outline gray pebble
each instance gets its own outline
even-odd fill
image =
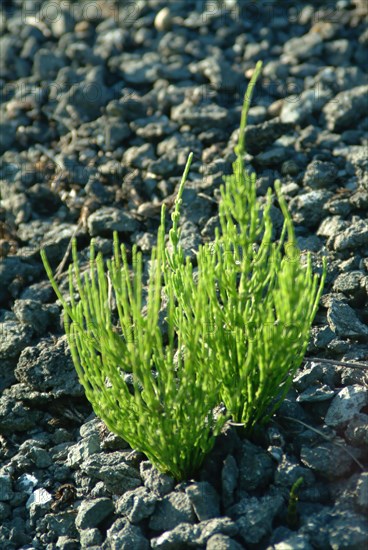
[[[322,190],[317,190],[304,193],[295,197],[290,201],[289,206],[291,211],[294,215],[294,219],[297,223],[301,223],[311,229],[317,227],[324,217],[323,207],[326,202],[332,195],[330,192]]]
[[[155,494],[150,491],[145,487],[139,487],[133,490],[128,491],[116,501],[115,506],[116,513],[127,517],[130,522],[134,524],[137,524],[144,519],[149,517],[153,514],[158,498]]]
[[[192,547],[203,547],[209,539],[218,533],[231,536],[236,535],[239,530],[236,525],[230,518],[224,517],[205,521],[195,525],[191,525],[186,523],[181,523],[170,531],[167,531],[158,537],[151,540],[151,547],[164,550],[174,550],[178,548],[187,546]]]
[[[333,300],[328,310],[327,317],[330,328],[337,336],[344,338],[354,338],[367,339],[368,335],[368,327],[359,320],[354,310],[348,305],[337,300]]]
[[[159,502],[157,504],[156,508],[149,521],[149,527],[155,531],[169,531],[175,528],[179,524],[183,522],[191,524],[195,523],[195,517],[192,505],[187,494],[183,493],[175,493],[173,492],[166,496]]]
[[[22,431],[33,429],[40,420],[42,416],[41,412],[24,405],[22,401],[6,394],[6,390],[5,389],[0,399],[0,429],[6,432],[15,433],[13,432]]]
[[[135,525],[131,525],[127,519],[118,518],[107,531],[106,540],[102,546],[102,550],[130,550],[134,548],[136,550],[148,550],[150,546],[149,542],[144,536],[141,528]]]
[[[362,118],[368,115],[368,99],[367,101],[368,86],[359,86],[349,90],[341,92],[334,98],[324,106],[323,111],[326,117],[328,129],[332,131],[340,131],[350,128]]]
[[[111,453],[101,454],[96,453],[91,455],[88,459],[83,461],[81,465],[81,470],[91,478],[103,481],[110,492],[119,495],[123,494],[128,490],[134,489],[141,485],[141,480],[138,471],[126,461],[127,452],[116,451]]]
[[[83,394],[83,389],[79,382],[71,357],[69,349],[67,345],[66,337],[61,337],[52,346],[49,339],[42,339],[36,346],[28,347],[23,350],[19,359],[15,373],[17,380],[38,391],[50,391],[55,392],[55,395],[70,395],[79,396]]]
[[[353,458],[339,447],[332,443],[326,442],[314,447],[302,446],[300,458],[303,464],[325,478],[334,479],[344,476],[350,471],[353,463]]]
[[[368,415],[361,413],[355,415],[353,419],[349,423],[345,432],[345,436],[348,442],[355,446],[359,446],[363,447],[368,445]]]
[[[30,342],[34,332],[30,326],[20,324],[19,322],[13,321],[6,321],[0,324],[0,359],[3,360],[12,358],[16,361],[23,349],[27,347]]]
[[[292,125],[283,123],[277,118],[252,126],[248,124],[245,134],[245,140],[247,152],[253,155],[265,150],[277,139],[291,130]]]
[[[237,504],[232,507],[229,511],[230,515],[236,519],[236,524],[239,529],[239,535],[247,545],[259,544],[266,535],[271,533],[273,520],[282,508],[284,502],[281,495],[271,496],[267,495],[261,498],[253,497],[248,497],[244,498]]]
[[[244,441],[242,445],[242,452],[240,460],[238,464],[239,470],[239,478],[238,482],[240,488],[246,491],[251,491],[262,488],[268,484],[273,476],[274,468],[274,462],[269,454],[261,448],[253,444],[248,441]]]
[[[183,102],[183,103],[172,109],[171,118],[181,125],[187,124],[194,129],[202,129],[205,127],[222,129],[224,123],[229,120],[229,114],[226,108],[211,104],[209,105],[197,105],[193,106],[190,102]]]
[[[318,95],[314,89],[308,89],[301,92],[300,96],[290,96],[284,99],[280,115],[280,119],[282,123],[304,125],[309,119],[312,114],[321,110],[327,102],[331,99],[332,95],[331,91],[318,91]]]
[[[87,222],[89,231],[91,236],[110,236],[114,231],[118,231],[120,233],[132,233],[137,229],[138,225],[136,221],[132,218],[130,214],[124,212],[120,209],[113,207],[102,207],[90,215]]]
[[[325,418],[325,422],[328,426],[340,428],[345,425],[368,404],[368,391],[363,386],[355,385],[353,386],[348,386],[342,389],[334,398],[330,405]]]
[[[218,517],[220,514],[219,497],[213,487],[209,483],[204,481],[205,482],[200,482],[189,485],[186,489],[186,493],[189,497],[195,513],[199,521],[203,521]]]
[[[162,32],[166,32],[170,30],[172,25],[172,17],[170,11],[168,7],[165,7],[160,10],[157,14],[154,21],[154,25],[157,31]]]
[[[310,403],[327,401],[333,398],[335,394],[335,391],[330,389],[328,386],[324,385],[322,386],[309,388],[300,394],[297,399],[298,402],[305,402]]]
[[[353,250],[357,249],[361,247],[366,247],[368,242],[368,224],[365,220],[361,219],[357,219],[352,223],[343,231],[338,234],[334,240],[334,247],[336,251],[342,252],[348,250]]]
[[[113,512],[114,506],[110,498],[98,498],[93,500],[84,500],[79,507],[75,522],[78,530],[95,528]]]
[[[308,166],[304,176],[303,184],[313,189],[319,189],[328,188],[332,185],[336,185],[337,181],[337,175],[338,171],[336,165],[330,162],[325,162],[316,160],[311,162]]]
[[[123,157],[123,161],[125,165],[130,166],[141,169],[147,169],[152,162],[157,159],[152,145],[147,143],[141,146],[135,146],[128,148],[125,152]]]
[[[242,546],[237,542],[233,539],[228,536],[219,534],[213,536],[207,541],[206,550],[242,550],[243,546]]]
[[[157,470],[151,463],[147,461],[143,461],[140,465],[140,474],[145,486],[158,496],[162,497],[166,495],[171,492],[174,486],[174,480],[171,476],[162,473]]]
[[[290,56],[299,60],[306,60],[311,57],[320,55],[322,48],[322,39],[319,34],[310,32],[300,37],[296,37],[289,40],[284,44],[284,52]]]

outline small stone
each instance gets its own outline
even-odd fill
[[[131,525],[127,519],[118,518],[107,531],[105,546],[114,550],[128,550],[132,549],[137,550],[149,550],[150,544],[144,536],[140,527],[133,525]]]
[[[115,502],[116,513],[126,516],[131,523],[137,524],[144,519],[150,517],[154,511],[158,497],[155,495],[145,487],[137,487],[139,488],[127,492]]]
[[[204,481],[191,484],[186,489],[186,494],[188,495],[194,509],[194,511],[199,521],[203,521],[217,517],[220,515],[219,497],[214,488],[209,483]]]
[[[11,212],[14,216],[16,225],[26,222],[31,218],[32,210],[31,203],[25,193],[19,193],[2,200],[2,207]]]
[[[282,163],[290,157],[291,151],[286,147],[275,147],[268,148],[268,149],[261,153],[256,156],[256,161],[261,167],[265,167],[277,165],[282,165]]]
[[[80,396],[84,394],[83,389],[78,380],[78,378],[67,343],[67,337],[63,336],[50,346],[50,339],[43,339],[35,346],[25,348],[21,354],[15,372],[17,380],[38,391],[52,391],[56,394],[61,395],[69,395]]]
[[[364,472],[360,474],[357,484],[356,491],[356,499],[357,505],[365,511],[368,511],[368,472]]]
[[[57,53],[49,49],[43,48],[37,51],[34,57],[34,72],[37,77],[40,81],[44,81],[48,82],[48,80],[56,77],[59,70],[65,66],[65,57],[61,53]]]
[[[328,479],[336,479],[345,475],[350,471],[353,463],[353,458],[342,450],[341,447],[337,446],[332,443],[327,442],[313,447],[302,445],[300,456],[302,463],[320,475]],[[354,451],[350,447],[349,450]]]
[[[333,299],[327,313],[327,320],[332,331],[338,336],[344,338],[351,338],[366,339],[368,336],[368,327],[359,320],[354,310],[348,305],[335,299]]]
[[[32,493],[33,489],[37,484],[38,483],[38,479],[34,476],[30,474],[23,474],[18,478],[16,488],[22,492],[23,492],[29,495]]]
[[[190,103],[184,101],[183,103],[177,106],[172,109],[171,118],[172,120],[177,122],[181,125],[188,124],[191,128],[203,130],[204,127],[221,129],[223,125],[229,123],[229,118],[231,118],[227,109],[214,104],[194,106]]]
[[[66,10],[60,10],[58,6],[57,11],[57,16],[51,18],[51,27],[53,35],[57,38],[61,37],[68,32],[72,32],[75,24],[75,21],[73,16],[72,11]]]
[[[191,524],[195,523],[195,517],[191,503],[187,494],[174,492],[165,497],[158,503],[155,511],[152,515],[149,522],[149,526],[152,530],[159,531],[168,531],[175,528],[178,524],[183,522]]]
[[[329,544],[332,549],[354,548],[361,549],[366,548],[368,544],[368,525],[366,519],[363,515],[356,515],[355,517],[351,514],[347,513],[344,518],[343,518],[333,526],[329,533]]]
[[[277,118],[255,125],[248,125],[245,132],[246,149],[249,154],[257,154],[269,147],[274,141],[288,132],[292,129],[292,125],[283,123]]]
[[[123,59],[121,66],[124,80],[130,85],[144,85],[151,84],[158,80],[163,66],[159,59],[157,52],[148,52],[147,54],[143,54],[139,59],[133,58]]]
[[[0,399],[0,430],[13,433],[19,431],[21,432],[27,430],[33,429],[40,420],[43,414],[39,411],[26,406],[18,399],[5,394],[6,390],[5,389]]]
[[[70,537],[66,535],[63,535],[57,538],[56,547],[61,550],[79,550],[80,546],[78,540],[70,538]]]
[[[32,461],[36,468],[41,468],[39,469],[48,468],[52,463],[52,461],[49,454],[46,450],[36,446],[33,446],[27,454],[27,455]]]
[[[328,200],[333,195],[329,192],[324,190],[314,190],[297,196],[290,200],[289,206],[293,216],[294,222],[301,223],[310,229],[313,229],[317,227],[324,217],[323,207]]]
[[[89,232],[92,237],[97,235],[104,236],[110,236],[115,231],[122,233],[132,233],[137,229],[138,225],[136,221],[127,213],[125,213],[119,209],[114,207],[107,207],[107,206],[99,209],[90,215],[87,223]]]
[[[111,117],[107,122],[106,120],[104,131],[105,129],[104,141],[107,150],[111,151],[118,147],[131,135],[131,131],[128,124],[117,119]]]
[[[242,451],[239,463],[239,488],[245,491],[253,491],[265,487],[269,483],[272,478],[274,470],[274,462],[270,456],[269,453],[246,440],[242,445]]]
[[[362,118],[368,115],[368,100],[367,96],[368,92],[368,86],[359,86],[348,90],[340,92],[329,102],[324,106],[323,111],[326,117],[328,129],[332,131],[341,131],[352,127]]]
[[[348,64],[353,51],[353,45],[349,40],[345,39],[339,39],[335,40],[329,41],[324,44],[324,59],[326,64],[333,66],[334,64],[338,67],[344,64]]]
[[[296,481],[301,477],[303,477],[303,487],[307,487],[312,485],[315,481],[315,476],[311,471],[299,464],[296,460],[291,458],[284,454],[283,454],[281,462],[278,464],[277,469],[275,475],[275,485],[283,487],[291,488]]]
[[[71,447],[69,450],[66,463],[70,468],[77,468],[81,463],[85,461],[91,456],[95,453],[100,452],[100,439],[97,434],[93,434],[93,435],[86,437],[81,441]]]
[[[110,498],[98,498],[93,500],[84,500],[78,509],[76,520],[76,526],[78,530],[95,528],[113,512],[114,506]]]
[[[320,225],[316,233],[319,236],[327,237],[331,238],[335,238],[336,235],[345,230],[348,226],[345,220],[341,219],[337,214],[336,216],[330,216],[324,219]]]
[[[35,334],[40,335],[45,332],[52,318],[48,307],[33,300],[15,300],[13,310],[16,315],[19,322],[29,325],[33,330]]]
[[[102,535],[99,529],[95,528],[89,529],[84,529],[80,531],[80,544],[81,548],[90,548],[94,546],[102,547]]]
[[[363,307],[367,299],[368,287],[368,277],[361,271],[353,271],[346,273],[341,273],[335,280],[333,286],[333,291],[342,293],[348,298],[350,306]]]
[[[77,550],[75,547],[75,540],[78,534],[75,524],[76,519],[75,510],[68,510],[55,513],[50,513],[45,515],[44,519],[39,522],[43,525],[45,532],[51,533],[55,537],[64,537],[65,544],[69,545],[71,537],[73,540],[72,544],[74,544],[73,549]],[[33,518],[33,522],[34,520],[37,518]]]
[[[145,139],[150,140],[155,140],[159,138],[163,138],[172,134],[178,129],[178,125],[174,123],[165,115],[159,116],[153,116],[146,118],[136,120],[129,125],[135,132],[139,136]]]
[[[141,485],[141,479],[137,470],[125,461],[130,452],[120,451],[107,453],[96,453],[92,455],[80,465],[81,470],[90,477],[103,481],[107,489],[114,494],[121,495],[127,491],[136,488]]]
[[[12,358],[18,359],[17,358],[23,350],[27,347],[31,340],[33,333],[33,331],[31,327],[23,325],[14,321],[5,321],[4,323],[0,323],[0,360]]]
[[[154,21],[154,25],[157,31],[160,32],[166,32],[170,30],[172,26],[172,18],[170,10],[168,7],[165,7],[160,10],[157,14]]]
[[[318,349],[325,349],[331,342],[334,338],[335,335],[328,325],[323,327],[312,327],[312,341],[314,346]]]
[[[285,540],[279,543],[275,544],[272,548],[274,550],[313,550],[313,548],[309,541],[308,537],[301,535],[296,534]]]
[[[12,499],[13,494],[12,485],[12,481],[10,475],[6,474],[0,474],[0,502],[8,501]]]
[[[314,56],[318,56],[322,53],[323,43],[321,36],[319,34],[310,32],[300,37],[291,38],[286,42],[284,44],[284,52],[290,56],[299,60],[306,60]]]
[[[170,531],[167,531],[158,537],[151,540],[151,547],[156,549],[165,550],[175,550],[179,548],[203,547],[211,537],[218,533],[230,536],[236,535],[238,531],[236,524],[229,518],[225,517],[205,521],[198,524],[192,525],[185,523],[181,523]]]
[[[312,387],[307,389],[298,396],[297,401],[300,402],[305,402],[309,403],[318,402],[323,402],[331,399],[335,396],[335,391],[330,389],[328,386],[324,385],[319,387]]]
[[[234,492],[237,486],[238,482],[239,472],[236,460],[232,455],[228,455],[224,461],[222,470],[221,474],[222,498],[225,508],[233,504],[234,500]]]
[[[235,71],[232,66],[228,63],[224,57],[220,58],[213,56],[206,57],[197,63],[195,62],[190,64],[190,72],[196,74],[202,75],[209,81],[210,85],[203,90],[204,97],[208,93],[209,97],[219,94],[222,100],[222,104],[225,104],[228,108],[230,101],[231,103],[232,92],[236,90],[239,94],[239,73]]]
[[[303,184],[313,189],[324,188],[328,188],[329,186],[337,183],[337,176],[338,170],[334,163],[329,162],[325,162],[317,160],[311,162],[308,166],[304,176]]]
[[[362,446],[360,447],[368,446],[368,415],[361,413],[354,416],[354,417],[349,423],[345,433],[346,440],[350,443],[355,446]]]
[[[140,465],[140,474],[145,486],[158,496],[162,497],[166,495],[171,492],[173,488],[175,483],[174,479],[170,476],[162,473],[157,470],[151,463],[147,461],[143,461]]]
[[[368,242],[368,224],[364,219],[359,219],[349,225],[345,230],[338,234],[334,240],[334,249],[339,252],[349,250],[353,250],[357,249],[361,247],[366,247]]]
[[[206,550],[241,550],[244,548],[240,544],[233,539],[228,536],[221,534],[216,534],[207,541]]]
[[[342,427],[345,425],[368,404],[368,391],[362,386],[354,385],[352,386],[348,386],[342,389],[334,398],[327,412],[325,419],[326,425],[333,427]]]
[[[274,518],[279,512],[284,505],[284,501],[281,495],[271,496],[268,495],[260,498],[254,497],[246,497],[241,500],[229,510],[230,516],[236,518],[236,524],[239,529],[239,535],[247,545],[252,545],[259,544],[263,538],[271,533]]]
[[[130,166],[141,169],[147,169],[149,166],[156,158],[154,150],[152,144],[146,144],[139,146],[135,146],[128,148],[125,152],[123,157],[123,161],[125,165]]]
[[[280,116],[281,122],[287,124],[302,125],[310,121],[310,116],[315,112],[317,112],[322,109],[325,104],[330,100],[332,95],[331,92],[318,90],[318,95],[314,89],[306,89],[298,96],[291,96],[284,99],[282,105]]]
[[[32,505],[37,506],[42,506],[48,503],[52,500],[52,496],[47,490],[43,488],[39,488],[34,491],[30,496],[26,502],[26,508],[30,508]]]
[[[366,548],[365,539],[368,531],[366,519],[361,515],[355,513],[345,509],[340,510],[338,509],[325,508],[320,511],[309,516],[305,521],[298,534],[307,536],[313,548],[331,548],[335,550],[342,548]],[[345,535],[343,537],[343,531],[345,531]]]
[[[331,214],[335,214],[340,215],[346,218],[348,217],[352,210],[352,203],[347,199],[341,199],[337,198],[339,199],[333,199],[329,202],[327,206],[328,210]]]
[[[281,172],[284,176],[285,175],[295,176],[299,174],[301,170],[299,165],[295,161],[291,159],[292,160],[287,160],[282,163]],[[293,197],[293,191],[297,192],[299,188],[297,184],[293,182],[288,183],[283,186],[283,192]]]

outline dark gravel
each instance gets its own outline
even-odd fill
[[[0,14],[0,379],[0,549],[123,549],[127,550],[204,548],[208,550],[269,549],[366,549],[368,544],[368,472],[367,468],[368,420],[368,221],[368,86],[366,55],[368,40],[368,8],[366,0],[344,0],[304,2],[171,0],[48,2],[15,0],[2,2]],[[251,72],[259,58],[265,65],[249,114],[247,164],[256,170],[259,197],[280,177],[295,222],[299,247],[311,251],[317,270],[324,254],[329,264],[326,288],[312,331],[306,360],[288,397],[270,424],[249,439],[232,426],[220,437],[197,478],[178,485],[170,477],[156,472],[144,457],[108,431],[94,415],[77,380],[61,326],[60,311],[42,268],[39,251],[44,246],[55,270],[62,262],[71,237],[75,234],[82,254],[93,235],[99,250],[110,256],[112,231],[117,230],[128,247],[136,242],[148,259],[155,236],[162,202],[170,206],[189,152],[194,151],[194,160],[182,203],[183,243],[187,253],[215,235],[221,174],[230,172],[243,95]],[[291,486],[303,476],[295,514],[288,509]],[[67,291],[65,265],[60,266],[61,280]]]

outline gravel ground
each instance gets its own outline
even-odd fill
[[[266,549],[367,549],[368,475],[367,466],[368,420],[367,360],[368,356],[368,204],[367,147],[368,114],[366,56],[368,41],[368,8],[366,0],[268,2],[136,1],[41,2],[3,1],[0,22],[0,76],[2,100],[0,126],[0,549],[123,549],[127,550],[201,548],[209,550]],[[82,256],[92,235],[99,249],[110,256],[112,230],[117,230],[127,246],[136,242],[147,257],[155,237],[162,200],[170,205],[190,150],[195,156],[184,197],[182,214],[183,245],[188,251],[214,236],[221,176],[231,168],[243,93],[256,60],[263,60],[264,68],[250,111],[247,138],[247,165],[257,171],[259,196],[279,177],[294,219],[300,248],[311,251],[318,270],[324,253],[329,259],[327,282],[303,367],[295,379],[293,389],[269,426],[248,439],[233,426],[220,437],[197,478],[180,484],[154,470],[143,455],[131,451],[125,442],[107,431],[94,415],[77,380],[61,325],[61,310],[46,279],[38,252],[44,247],[63,284],[66,272],[62,262],[72,235],[76,235]],[[291,486],[303,476],[296,512],[289,506]],[[275,223],[281,216],[274,206]]]

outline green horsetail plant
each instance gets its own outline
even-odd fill
[[[217,231],[214,243],[200,246],[197,255],[197,273],[181,247],[179,222],[183,191],[192,159],[190,154],[180,185],[174,208],[168,247],[165,243],[165,206],[162,210],[156,245],[152,250],[147,297],[143,283],[141,255],[133,245],[131,269],[128,262],[126,249],[114,234],[114,256],[105,266],[102,255],[95,256],[93,240],[91,244],[89,269],[82,274],[78,262],[76,242],[73,242],[73,262],[69,269],[70,303],[62,296],[43,250],[41,254],[50,281],[63,306],[65,330],[78,376],[97,415],[102,418],[110,430],[124,438],[133,448],[144,453],[159,470],[172,474],[178,481],[187,478],[198,470],[228,417],[250,429],[258,423],[267,421],[282,401],[303,358],[324,282],[325,264],[320,282],[312,272],[310,256],[303,266],[295,241],[293,225],[280,189],[280,182],[275,183],[276,194],[284,217],[284,224],[279,241],[275,240],[270,212],[273,198],[269,190],[264,206],[257,200],[255,176],[247,173],[244,167],[245,139],[244,135],[251,96],[261,68],[258,62],[244,99],[239,138],[232,175],[225,178],[219,211],[221,230]],[[163,336],[159,324],[160,312],[165,309],[167,336]],[[118,323],[113,322],[112,302],[116,303]],[[221,403],[225,405],[226,413],[219,411]]]
[[[69,268],[70,306],[63,297],[56,283],[44,251],[41,254],[49,279],[64,309],[64,324],[72,356],[80,381],[95,412],[105,423],[110,430],[123,438],[136,450],[143,452],[157,468],[172,475],[178,480],[187,478],[198,470],[214,443],[216,436],[221,430],[227,418],[214,410],[218,404],[219,388],[211,373],[212,361],[209,349],[198,344],[204,340],[207,325],[205,279],[200,278],[196,287],[187,284],[193,280],[191,266],[178,250],[178,202],[173,217],[174,224],[170,234],[172,253],[165,249],[165,207],[162,212],[156,247],[152,251],[146,310],[143,314],[142,256],[134,245],[132,252],[132,271],[129,267],[125,245],[119,246],[118,237],[114,234],[114,256],[105,269],[102,255],[95,256],[93,240],[91,244],[89,270],[81,275],[77,254],[76,241],[73,242],[73,263]],[[176,306],[167,263],[173,267],[183,263],[183,292],[189,286],[193,289],[195,306],[188,317]],[[164,343],[159,324],[159,314],[164,298],[168,298],[166,321],[168,330],[168,343]],[[115,299],[119,320],[118,328],[112,323],[111,293]],[[180,196],[192,161],[192,154],[188,160],[180,188]],[[132,386],[127,385],[126,373],[132,374]],[[78,303],[74,297],[76,291],[80,297]]]
[[[299,518],[297,506],[299,499],[299,490],[304,481],[304,477],[299,477],[294,483],[291,488],[290,492],[287,513],[287,523],[290,529],[294,529],[298,528]]]
[[[324,261],[322,278],[312,274],[311,258],[308,253],[305,266],[296,244],[293,224],[280,188],[280,181],[275,182],[276,195],[284,218],[283,228],[278,242],[273,238],[274,230],[270,212],[273,198],[269,188],[264,207],[256,196],[256,176],[247,172],[244,167],[245,135],[247,116],[254,87],[263,65],[259,62],[246,92],[242,112],[238,144],[235,149],[236,159],[233,165],[233,174],[224,178],[226,184],[221,187],[221,200],[219,210],[221,230],[217,230],[215,243],[200,247],[197,258],[199,275],[205,274],[207,299],[207,314],[209,330],[204,343],[211,351],[212,362],[211,371],[220,386],[220,398],[234,422],[243,424],[249,431],[256,425],[267,422],[282,402],[291,385],[294,374],[301,364],[308,344],[311,326],[317,310],[326,274],[326,265]],[[177,269],[177,275],[169,282],[175,286],[175,294],[183,311],[189,316],[195,305],[195,284],[187,277],[187,282],[190,286],[185,294],[180,291],[181,269]]]
[[[221,187],[221,200],[219,208],[221,231],[217,231],[213,251],[216,257],[213,273],[214,285],[207,285],[210,316],[217,330],[213,331],[209,344],[214,354],[214,375],[221,384],[221,398],[233,420],[251,430],[256,424],[267,422],[281,403],[290,387],[296,370],[300,367],[308,344],[311,326],[317,310],[326,274],[326,264],[324,260],[322,276],[313,275],[310,255],[308,253],[305,266],[297,247],[293,224],[280,188],[280,181],[275,182],[276,195],[284,218],[283,228],[278,243],[273,237],[274,229],[271,217],[272,193],[268,191],[263,209],[256,197],[256,176],[244,170],[245,134],[247,115],[254,87],[262,66],[259,61],[246,93],[242,113],[238,143],[235,149],[236,159],[233,165],[233,174],[224,178],[226,184]]]

